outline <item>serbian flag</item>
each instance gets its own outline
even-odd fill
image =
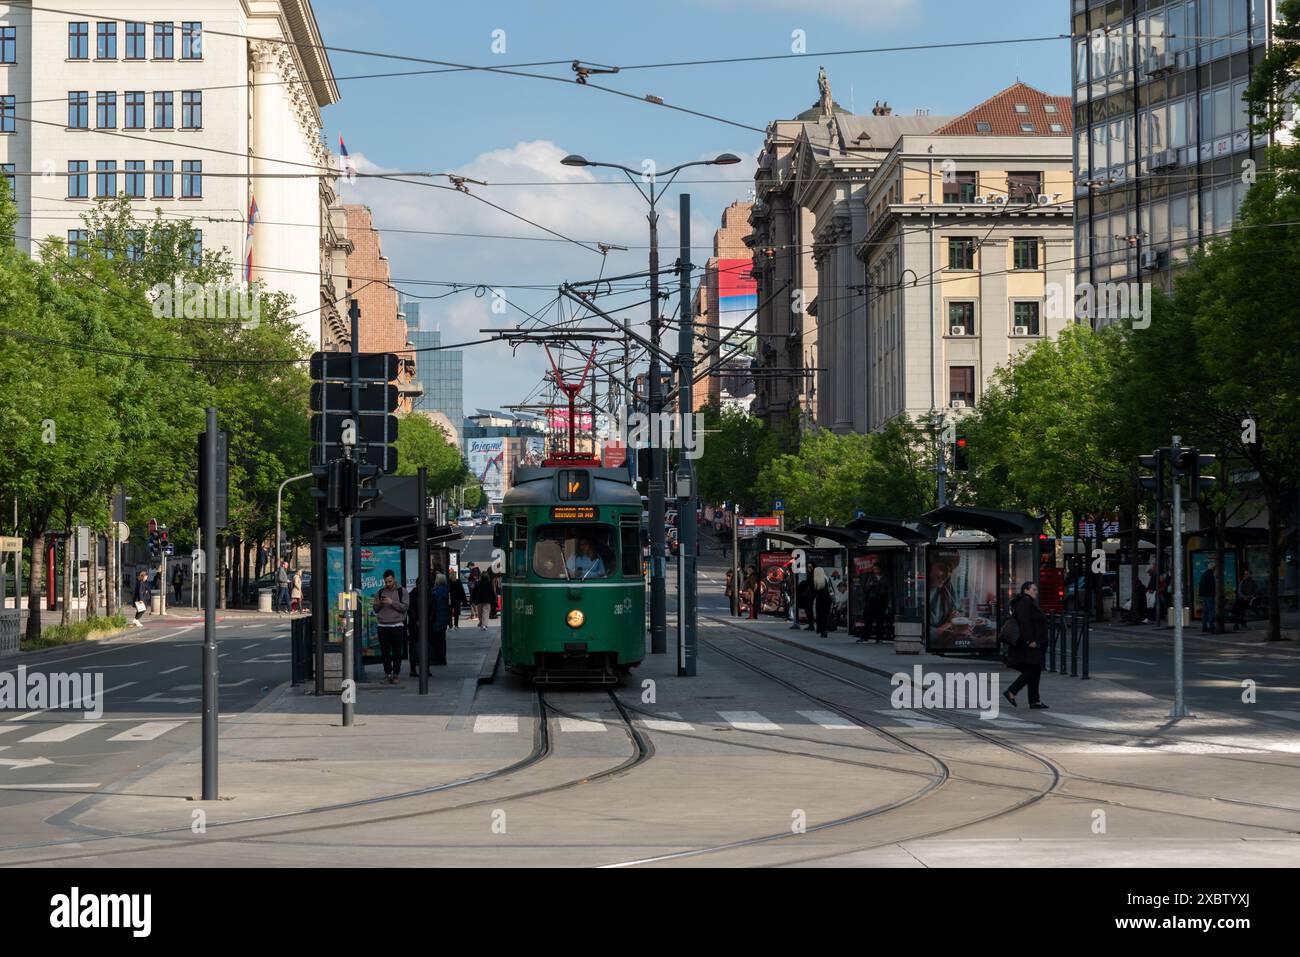
[[[253,252],[250,246],[246,257],[245,274],[245,283],[251,283],[251,274],[253,266]]]
[[[250,205],[248,215],[246,239],[250,244],[253,237],[255,223],[258,212],[255,196],[250,198]]]
[[[349,184],[354,184],[356,180],[356,168],[351,160],[342,135],[340,134],[339,140],[343,171]]]

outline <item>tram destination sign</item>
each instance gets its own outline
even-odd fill
[[[597,508],[588,506],[559,506],[551,508],[551,519],[556,521],[563,520],[595,520],[597,516]]]

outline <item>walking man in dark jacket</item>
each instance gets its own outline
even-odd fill
[[[1202,602],[1202,633],[1212,633],[1217,631],[1215,589],[1215,563],[1212,559],[1200,578],[1198,589],[1198,596]]]
[[[400,671],[406,636],[406,619],[409,606],[409,597],[405,589],[397,584],[394,571],[386,570],[383,577],[384,587],[375,595],[374,610],[378,623],[378,638],[380,643],[386,682],[396,684],[400,679]]]
[[[1035,582],[1027,582],[1022,585],[1021,592],[1012,602],[1011,613],[1019,631],[1018,640],[1011,648],[1007,658],[1008,666],[1020,671],[1020,675],[1004,693],[1004,697],[1013,707],[1017,705],[1016,696],[1022,688],[1028,686],[1030,707],[1034,709],[1048,709],[1047,705],[1040,700],[1039,684],[1045,662],[1047,639],[1047,619],[1037,603],[1038,589]]]

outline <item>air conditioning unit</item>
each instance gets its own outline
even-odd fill
[[[1037,204],[1041,206],[1050,205],[1052,201],[1050,196],[1046,194],[1038,194],[1036,197]]]
[[[1177,55],[1173,53],[1165,53],[1149,57],[1147,65],[1147,76],[1164,76],[1177,71]]]
[[[961,410],[967,408],[967,404],[964,399],[951,400],[950,407],[955,410]]]
[[[1013,326],[1013,335],[1020,337],[1028,336],[1030,334],[1027,326]]]
[[[978,205],[985,205],[988,201],[986,197],[980,196],[976,196],[974,199],[974,203]]]
[[[1164,170],[1175,168],[1179,165],[1179,151],[1176,149],[1167,149],[1153,154],[1149,162],[1148,167],[1150,171]]]
[[[1146,249],[1141,252],[1140,261],[1140,265],[1142,269],[1163,269],[1167,267],[1168,263],[1168,250],[1158,250]]]
[[[950,326],[950,336],[966,336],[967,331],[965,326],[955,326]]]
[[[1007,198],[1001,195],[997,195],[992,197],[992,203],[995,205],[1002,205],[1007,202]]]

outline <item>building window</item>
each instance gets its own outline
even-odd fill
[[[203,235],[202,230],[192,230],[191,241],[189,252],[189,261],[190,265],[196,267],[202,265],[203,249]]]
[[[983,121],[976,121],[976,129],[977,133],[990,133],[992,130],[991,124]]]
[[[948,268],[956,270],[973,270],[975,266],[975,239],[971,237],[949,237],[948,242]]]
[[[125,36],[125,60],[141,60],[146,59],[147,53],[146,26],[144,22],[131,21],[126,23]]]
[[[88,230],[74,229],[67,231],[67,244],[69,256],[75,258],[87,258],[89,254],[90,235]]]
[[[154,116],[153,125],[155,129],[172,129],[174,125],[174,94],[170,91],[155,91],[154,96]]]
[[[202,99],[203,95],[201,91],[182,91],[182,129],[201,129],[203,124],[202,119]]]
[[[157,21],[154,24],[154,44],[153,59],[169,60],[174,58],[174,23]]]
[[[1029,112],[1027,104],[1021,103],[1015,103],[1014,108],[1015,112],[1019,114],[1026,114]]]
[[[114,198],[117,194],[117,161],[96,161],[96,198]]]
[[[182,162],[182,198],[202,198],[202,161],[194,160],[187,160]]]
[[[1028,133],[1032,133],[1036,132],[1034,123],[1030,122],[1023,122],[1020,126],[1021,132]]]
[[[14,133],[16,129],[16,95],[5,95],[0,97],[0,133]]]
[[[1037,201],[1037,197],[1042,191],[1042,172],[1009,172],[1007,176],[1009,201],[1016,203],[1033,203]]]
[[[1044,111],[1049,114],[1055,114],[1060,113],[1056,105],[1052,103],[1045,103],[1044,106]]]
[[[973,336],[975,332],[975,303],[971,301],[958,301],[948,303],[948,324],[947,335],[964,335]],[[962,332],[953,332],[959,327]]]
[[[1020,270],[1037,270],[1039,266],[1039,237],[1014,237],[1013,242],[1013,269]]]
[[[98,92],[96,99],[97,118],[96,129],[117,129],[117,92]]]
[[[182,22],[182,47],[181,58],[189,60],[202,59],[202,23],[193,21]]]
[[[125,168],[125,193],[129,198],[138,199],[145,198],[145,174],[146,167],[144,161],[126,161]]]
[[[96,55],[97,59],[117,59],[117,22],[98,22],[97,27],[97,40]]]
[[[82,91],[73,91],[68,93],[68,127],[72,129],[88,129],[88,92]]]
[[[88,22],[69,22],[68,29],[68,59],[81,60],[88,59]]]
[[[143,260],[144,244],[145,234],[143,230],[128,230],[126,234],[126,260],[135,262]]]
[[[1050,123],[1050,131],[1053,133],[1064,133],[1065,131],[1063,124],[1057,123]]]
[[[124,129],[142,129],[146,128],[145,119],[145,93],[141,91],[132,91],[124,93]]]
[[[10,199],[16,202],[16,164],[12,163],[0,164],[0,173],[2,173],[9,187]]]
[[[154,198],[174,198],[174,161],[159,161],[155,160],[153,164],[154,180]]]
[[[947,181],[943,182],[943,203],[973,203],[975,199],[977,186],[977,174],[973,172],[959,172],[952,175],[951,182]]]
[[[1013,327],[1017,330],[1023,328],[1024,332],[1018,332],[1017,334],[1036,336],[1040,334],[1039,328],[1040,316],[1040,303],[1036,301],[1014,302],[1013,307]]]
[[[16,28],[12,26],[0,26],[0,63],[9,64],[16,64]]]
[[[950,388],[950,402],[964,402],[967,408],[973,407],[975,403],[975,372],[974,367],[966,366],[955,366],[949,368]]]
[[[68,198],[76,198],[83,199],[88,197],[88,161],[68,161]]]

